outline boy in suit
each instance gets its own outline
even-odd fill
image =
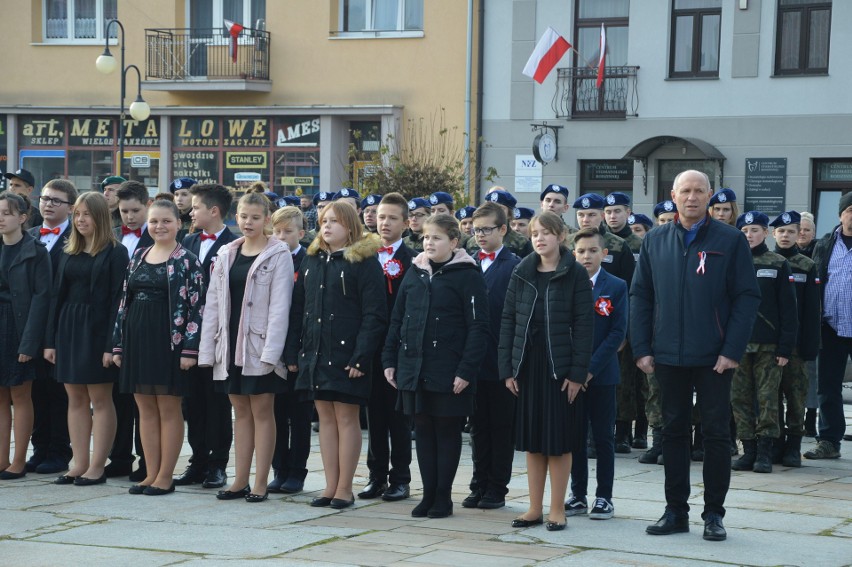
[[[145,248],[153,246],[153,240],[147,229],[147,212],[150,201],[148,190],[144,184],[136,181],[126,181],[120,185],[118,192],[119,210],[122,220],[122,225],[114,230],[116,238],[127,248],[130,259],[138,247]]]
[[[473,232],[480,252],[474,257],[483,273],[488,291],[489,316],[490,326],[486,356],[477,379],[475,411],[471,419],[471,440],[473,451],[473,473],[470,485],[471,493],[461,504],[467,508],[496,509],[504,506],[511,474],[514,451],[514,427],[515,397],[505,386],[497,367],[497,347],[505,297],[511,276],[520,259],[504,245],[503,240],[507,232],[507,218],[504,208],[494,202],[486,202],[473,213]]]
[[[370,473],[369,484],[357,495],[362,499],[371,499],[380,496],[386,501],[396,501],[408,498],[410,494],[411,432],[412,424],[410,418],[396,410],[397,392],[385,379],[381,362],[381,348],[375,353],[372,368],[372,387],[367,412],[369,438],[367,463]],[[377,211],[377,230],[382,243],[377,256],[385,277],[388,313],[392,312],[400,285],[417,253],[404,243],[402,236],[408,225],[410,205],[400,193],[390,193],[383,196]]]
[[[214,391],[212,367],[193,366],[190,370],[189,388],[183,407],[187,425],[187,436],[192,452],[187,469],[175,479],[175,485],[188,485],[200,482],[204,488],[222,488],[227,480],[226,470],[232,439],[231,407],[227,394]],[[204,290],[209,289],[209,277],[211,269],[220,248],[237,238],[225,225],[223,220],[230,209],[232,198],[230,191],[222,185],[212,184],[197,184],[193,183],[188,189],[191,196],[191,220],[198,231],[183,238],[183,246],[195,254],[201,261],[205,280]],[[176,197],[192,179],[179,179],[172,183]]]
[[[593,351],[585,387],[586,391],[579,406],[581,424],[579,438],[585,440],[587,427],[591,424],[597,455],[597,485],[595,502],[589,515],[591,519],[608,519],[613,517],[612,492],[614,476],[614,429],[616,417],[616,389],[620,375],[618,351],[625,339],[628,319],[627,286],[625,282],[601,269],[602,262],[608,253],[603,236],[596,227],[583,229],[574,235],[574,256],[585,267],[592,284],[595,315]],[[574,453],[571,475],[571,495],[565,504],[566,516],[585,514],[588,510],[586,497],[588,481],[588,464],[586,443],[580,443]]]

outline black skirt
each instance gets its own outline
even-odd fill
[[[242,368],[232,365],[229,369],[228,378],[223,381],[214,381],[214,387],[215,391],[226,394],[243,395],[253,395],[286,393],[288,389],[287,381],[279,376],[273,371],[268,374],[259,376],[246,376],[241,373]]]
[[[0,302],[0,387],[11,387],[18,386],[35,379],[35,368],[34,359],[24,363],[17,362],[19,355],[18,351],[19,341],[12,305],[7,302]]]
[[[57,345],[55,375],[56,380],[61,383],[83,385],[117,382],[118,370],[114,365],[104,369],[102,362],[106,342],[105,331],[92,324],[91,305],[79,303],[67,303],[62,306],[57,326],[56,339]]]
[[[342,403],[363,406],[367,406],[369,400],[355,395],[331,390],[300,390],[295,393],[298,397],[299,401],[306,402],[322,401]]]

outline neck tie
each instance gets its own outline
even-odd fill
[[[128,234],[133,234],[139,238],[141,238],[142,230],[141,232],[141,227],[136,229],[131,229],[124,225],[122,225],[121,230],[123,236],[130,235]]]
[[[378,251],[380,253],[394,254],[393,253],[393,249],[392,245],[387,247],[380,247]]]
[[[216,238],[216,234],[209,234],[202,232],[200,236],[200,238],[201,242],[202,242],[209,239],[215,241],[217,237]]]
[[[60,229],[61,228],[57,227],[51,229],[43,227],[40,230],[40,236],[44,236],[48,234],[60,235]]]
[[[488,259],[492,261],[495,260],[496,254],[495,252],[488,253],[481,251],[479,253],[479,260],[481,261],[487,258]]]

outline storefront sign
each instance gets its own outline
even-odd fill
[[[174,134],[174,142],[175,146],[193,147],[215,147],[219,145],[219,119],[184,118],[174,120],[172,127]]]
[[[825,162],[819,163],[817,170],[817,177],[819,181],[832,182],[843,182],[847,183],[852,181],[852,162]]]
[[[615,181],[628,182],[632,182],[633,178],[633,165],[632,161],[626,160],[619,160],[615,161],[583,161],[583,181],[599,181],[610,182]]]
[[[320,139],[320,117],[312,117],[298,116],[296,117],[281,117],[275,119],[276,138],[275,145],[279,147],[294,146],[318,146]]]
[[[172,154],[172,176],[176,178],[179,177],[190,177],[202,183],[219,183],[218,174],[217,153],[204,151],[174,151]]]
[[[64,144],[64,121],[62,118],[50,117],[22,117],[20,123],[20,131],[19,146],[58,146]]]
[[[66,119],[62,117],[22,117],[20,131],[21,135],[20,142],[21,147],[34,146],[60,146],[67,145],[73,147],[108,147],[117,145],[115,137],[117,118],[99,117],[78,117]],[[126,146],[159,147],[159,118],[150,118],[143,121],[128,119],[123,122],[122,132]]]
[[[746,158],[744,189],[745,196],[744,211],[758,210],[766,214],[771,218],[784,213],[786,198],[786,186],[787,158]]]
[[[223,141],[222,145],[226,147],[264,147],[269,146],[268,119],[255,118],[227,119],[223,121]]]
[[[307,185],[309,186],[314,185],[314,177],[281,177],[280,184],[284,186],[298,186]]]
[[[542,163],[536,160],[535,156],[531,155],[515,155],[515,192],[528,192],[539,193],[542,188]]]
[[[267,168],[267,152],[226,152],[226,167],[233,169],[263,169]]]

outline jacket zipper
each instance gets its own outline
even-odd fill
[[[168,273],[168,267],[172,259],[171,260],[171,256],[166,263],[167,273],[166,271],[167,279],[167,292],[169,308],[170,317],[169,330],[169,340],[171,351],[174,351],[175,344],[172,339],[171,326],[171,321],[174,314],[172,307],[171,282],[171,278]],[[187,284],[187,294],[189,294],[189,287]],[[174,269],[175,273],[178,270]]]
[[[522,347],[522,351],[520,360],[516,369],[514,369],[515,375],[516,379],[519,371],[522,366],[522,363],[525,357],[527,339],[529,327],[533,314],[531,310],[525,329],[524,334],[524,341]],[[535,286],[520,276],[517,278],[522,281],[528,285],[533,288],[535,294],[533,304],[533,309],[538,296],[538,292]]]
[[[549,305],[549,290],[552,277],[547,286],[545,296],[545,315],[546,339],[549,359],[550,361],[553,373],[553,378],[558,381],[558,377],[556,371],[555,364],[552,357],[552,349],[550,339],[550,328]]]
[[[344,272],[345,271],[341,270],[340,274],[341,286],[342,284],[343,295],[346,296],[346,292],[345,281]]]
[[[475,296],[472,295],[471,298],[472,313],[472,317],[474,321],[476,320],[475,311]]]

